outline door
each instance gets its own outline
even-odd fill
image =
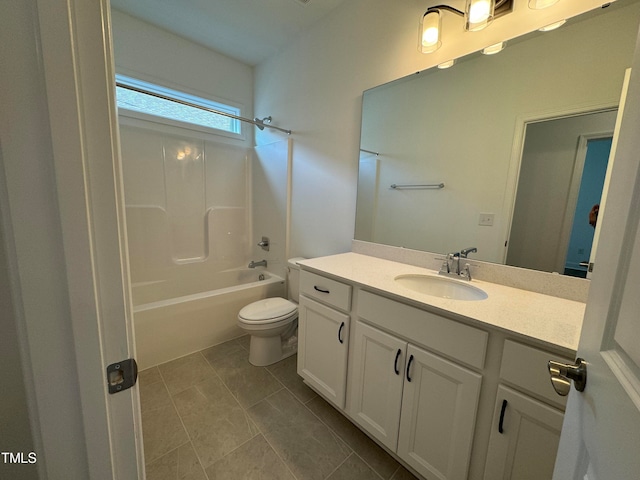
[[[349,315],[340,312],[310,299],[304,296],[300,296],[299,312],[298,351],[298,374],[328,399],[341,409],[344,409],[345,400],[349,327]]]
[[[638,179],[640,160],[640,138],[637,134],[640,128],[640,50],[636,48],[626,101],[622,114],[618,142],[613,146],[615,163],[612,169],[606,202],[597,222],[601,228],[598,250],[578,353],[587,363],[587,384],[583,392],[571,390],[567,406],[554,474],[555,480],[632,480],[640,477],[640,456],[637,449],[640,442],[640,327],[638,316],[640,309],[640,236],[638,230],[640,219],[640,183]]]
[[[563,412],[528,396],[501,385],[498,389],[488,453],[486,463],[484,478],[495,480],[547,480],[552,478],[553,471],[563,419]]]
[[[466,480],[474,433],[477,408],[482,377],[476,373],[410,344],[407,349],[407,364],[405,375],[398,446],[397,454],[419,473],[428,478],[436,478],[444,480]]]
[[[110,35],[109,0],[36,0],[40,31],[42,64],[45,80],[56,189],[60,218],[52,219],[63,237],[64,265],[67,279],[74,354],[76,359],[78,388],[82,410],[78,415],[83,425],[90,479],[144,479],[139,400],[137,386],[111,395],[107,390],[106,366],[134,356],[134,348],[121,171],[115,98],[115,78]],[[31,357],[41,357],[48,352],[32,352]]]
[[[398,436],[407,343],[391,335],[358,321],[354,333],[354,342],[353,367],[350,372],[350,399],[348,411],[352,418],[390,450],[396,452]]]
[[[594,234],[597,223],[597,214],[601,201],[612,141],[612,136],[581,136],[579,141],[578,154],[584,158],[581,164],[578,192],[573,216],[571,220],[571,230],[565,260],[564,274],[584,278],[588,277],[588,266],[594,240]]]

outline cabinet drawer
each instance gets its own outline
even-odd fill
[[[358,316],[367,322],[402,336],[410,341],[446,355],[471,366],[482,369],[484,365],[488,333],[461,323],[367,292],[361,291],[358,298]]]
[[[507,339],[505,343],[500,373],[501,379],[528,392],[543,398],[563,409],[566,404],[566,397],[559,396],[552,387],[547,366],[549,359],[565,363],[572,363],[574,361],[536,348],[524,345]]]
[[[300,277],[300,293],[312,298],[319,300],[324,303],[335,307],[344,311],[349,311],[351,298],[351,286],[307,271],[302,271]]]

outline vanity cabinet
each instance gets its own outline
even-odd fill
[[[579,304],[528,293],[523,294],[486,284],[491,304],[456,306],[451,303],[431,304],[401,293],[388,283],[389,274],[377,276],[377,271],[387,272],[399,267],[382,260],[344,254],[318,260],[310,270],[301,270],[300,285],[298,372],[308,384],[343,412],[350,420],[422,478],[429,480],[542,480],[551,478],[561,430],[566,399],[557,395],[550,382],[547,367],[548,360],[573,363],[566,341],[556,341],[557,319],[552,322],[544,312],[550,302],[566,309],[575,324],[564,319],[562,333],[576,325],[583,312]],[[528,330],[533,321],[541,323],[542,334]],[[510,294],[522,299],[517,309],[510,304]]]
[[[350,326],[350,317],[349,313],[351,294],[351,286],[313,273],[302,271],[300,279],[300,291],[298,335],[298,357],[297,370],[299,375],[310,385],[339,408],[344,409],[345,403],[347,368],[348,342]]]
[[[361,292],[359,299],[358,316],[361,320],[356,321],[350,370],[348,415],[372,436],[427,478],[466,480],[474,434],[477,408],[482,378],[480,374],[415,344],[416,337],[422,340],[425,347],[437,345],[448,353],[458,352],[466,358],[482,363],[487,332],[446,321],[456,329],[457,337],[447,330],[403,338],[376,328],[390,323],[395,324],[394,333],[417,321],[428,327],[439,323],[441,318],[431,314],[367,292]],[[477,345],[471,355],[464,354],[457,345],[458,340],[461,344],[470,343]]]
[[[567,364],[571,361],[546,351],[507,340],[504,346],[500,377],[493,417],[493,422],[485,468],[484,479],[489,480],[551,480],[563,421],[566,398],[556,394],[551,385],[546,366],[548,360],[553,359]]]

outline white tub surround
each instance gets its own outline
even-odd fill
[[[551,479],[566,400],[554,392],[547,369],[549,359],[571,364],[574,359],[580,333],[585,303],[475,279],[470,282],[454,279],[454,284],[473,285],[489,295],[483,300],[457,300],[415,292],[394,280],[401,275],[435,276],[436,282],[444,280],[435,270],[352,252],[302,261],[299,326],[298,371],[307,384],[342,411],[350,420],[421,477],[451,480],[482,480],[490,478],[525,478]]]
[[[428,274],[437,275],[437,271],[360,254],[350,252],[336,255],[307,260],[300,262],[304,269],[334,276],[390,297],[394,297],[439,314],[466,321],[477,322],[566,350],[567,356],[576,351],[580,334],[585,307],[584,303],[474,279],[470,284],[480,288],[488,294],[488,298],[480,301],[465,301],[453,300],[417,293],[403,287],[393,280],[396,276],[407,274]]]

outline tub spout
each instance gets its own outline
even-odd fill
[[[252,260],[249,264],[248,267],[249,268],[254,268],[260,266],[268,267],[267,266],[267,260],[265,259],[266,260],[257,261],[257,262]]]

